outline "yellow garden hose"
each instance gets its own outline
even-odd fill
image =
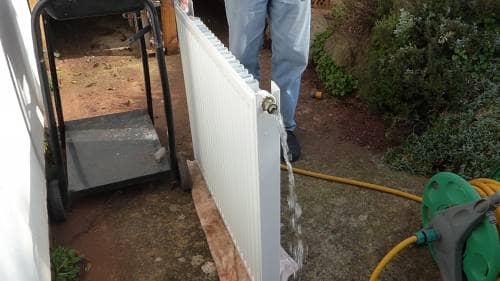
[[[396,189],[380,185],[364,182],[347,178],[340,177],[328,175],[316,172],[315,172],[293,167],[293,173],[316,178],[340,183],[359,187],[374,190],[391,194],[411,200],[419,202],[422,202],[422,197],[406,192]],[[285,165],[281,165],[282,170],[287,170],[287,167]]]
[[[496,192],[500,192],[500,182],[499,182],[495,180],[484,178],[477,178],[479,179],[474,179],[469,182],[476,190],[481,196],[482,197],[484,197],[492,195]],[[500,206],[496,208],[496,219],[497,227],[500,231]]]
[[[402,241],[389,251],[379,263],[371,275],[369,281],[377,281],[380,274],[385,267],[399,252],[413,244],[417,242],[417,238],[414,234],[414,236],[409,237]]]
[[[422,197],[411,193],[406,192],[393,188],[352,179],[328,175],[303,169],[293,167],[293,173],[301,175],[326,180],[349,185],[383,192],[401,197],[418,202],[422,203]],[[387,264],[401,251],[417,241],[417,236],[411,236],[401,242],[389,251],[379,263],[373,272],[369,280],[370,281],[374,281],[378,280],[378,277]],[[469,182],[482,198],[492,195],[496,192],[500,192],[500,182],[492,179],[482,178],[470,180]],[[500,231],[500,207],[496,208],[497,227]],[[287,170],[287,166],[282,164],[280,169]],[[496,280],[500,281],[500,277]]]

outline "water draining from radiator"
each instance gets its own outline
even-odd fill
[[[288,211],[290,218],[289,226],[293,235],[292,240],[289,245],[289,251],[291,256],[299,266],[299,272],[302,267],[304,262],[304,244],[302,238],[302,229],[300,220],[302,213],[302,209],[298,201],[295,185],[294,173],[289,158],[289,150],[287,142],[287,135],[281,114],[276,114],[280,133],[281,146],[283,151],[283,157],[287,166],[288,176],[288,194],[287,199]],[[297,278],[297,273],[295,273],[293,277]]]

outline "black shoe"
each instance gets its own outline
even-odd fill
[[[290,162],[294,162],[298,160],[299,160],[301,153],[301,147],[296,136],[295,135],[293,131],[287,131],[287,142],[289,150],[288,157]],[[283,154],[283,150],[281,150],[281,160],[284,161]]]

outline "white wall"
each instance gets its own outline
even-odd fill
[[[31,38],[30,17],[27,0],[0,0],[0,281],[25,281],[50,280],[48,225],[46,206],[46,195],[42,146],[43,131],[40,111],[41,99]]]

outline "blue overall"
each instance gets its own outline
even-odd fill
[[[281,90],[281,111],[286,129],[292,131],[296,128],[295,111],[300,91],[301,78],[308,61],[310,35],[311,5],[311,0],[225,0],[226,11],[229,27],[229,47],[232,52],[257,80],[260,80],[259,56],[263,43],[265,24],[268,16],[271,29],[272,47],[272,80],[276,82]]]

